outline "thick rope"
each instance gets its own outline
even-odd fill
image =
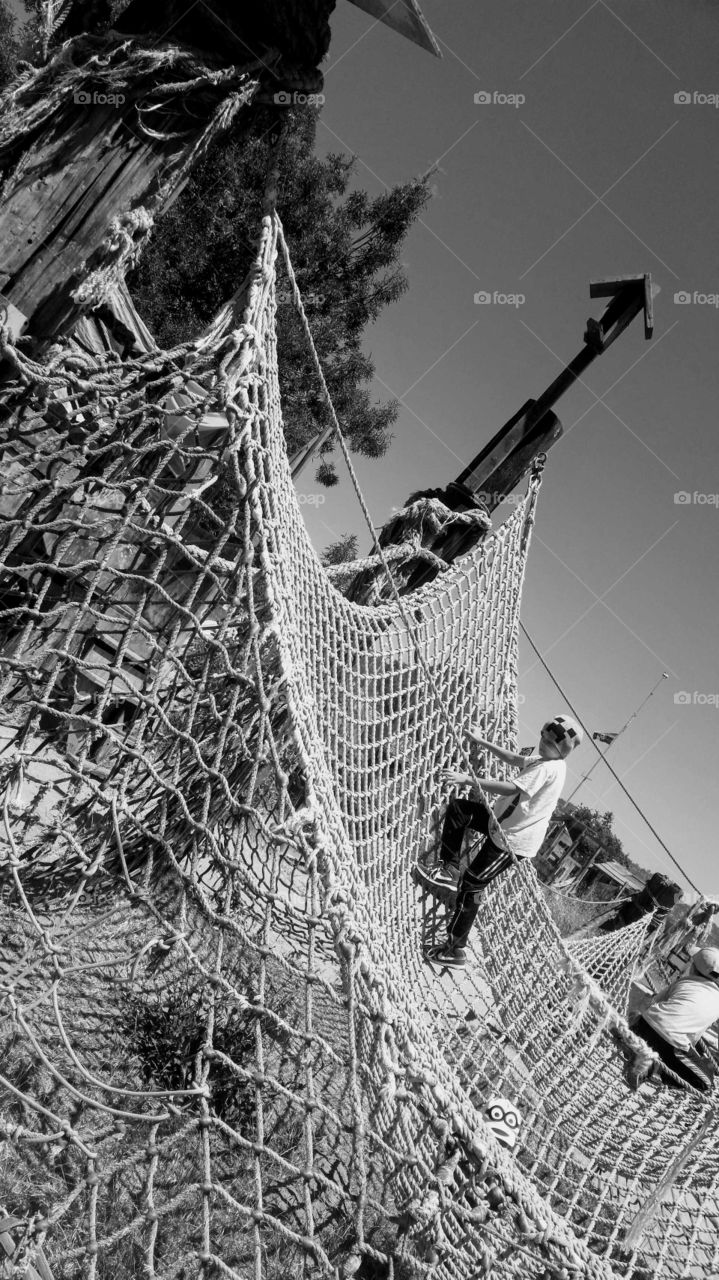
[[[472,762],[456,724],[446,711],[439,689],[423,653],[415,621],[397,587],[387,557],[378,537],[352,461],[349,449],[335,410],[302,301],[279,216],[275,211],[279,240],[295,307],[298,312],[338,443],[340,447],[360,508],[373,541],[376,556],[384,571],[391,594],[414,645],[416,655],[438,711],[463,765],[472,780],[472,787],[492,814],[491,802],[482,788]],[[531,529],[531,518],[541,482],[540,471],[533,472],[529,488],[531,498],[527,508],[527,530]],[[490,836],[516,859],[512,849],[493,814],[490,820]]]
[[[661,1280],[719,1269],[716,1137],[705,1099],[690,1091],[630,1091],[623,1074],[639,1043],[599,985],[563,944],[529,866],[517,866],[489,888],[480,909],[481,954],[459,984],[439,978],[420,961],[425,920],[409,872],[433,819],[434,779],[456,744],[447,727],[464,723],[481,699],[503,744],[513,741],[518,608],[536,489],[502,527],[415,597],[412,628],[399,601],[363,610],[334,591],[308,541],[284,449],[273,318],[277,225],[268,215],[247,285],[196,343],[120,363],[60,345],[41,366],[3,340],[17,380],[2,431],[8,466],[0,510],[0,559],[6,581],[0,696],[4,710],[0,756],[7,832],[1,865],[0,1030],[4,1088],[0,1126],[13,1154],[0,1168],[0,1199],[22,1222],[18,1267],[40,1242],[59,1273],[89,1277],[131,1264],[163,1278],[191,1266],[264,1279],[271,1258],[290,1276],[310,1269],[332,1280],[369,1269],[461,1280],[490,1272],[500,1280],[536,1273],[594,1280],[651,1273]],[[497,1091],[516,1103],[523,1121],[514,1157],[501,1148],[481,1118],[485,1101]],[[225,515],[210,508],[206,493],[221,477],[232,493]],[[655,1205],[688,1134],[692,1140],[676,1187]],[[23,1198],[30,1184],[41,1191],[45,1217],[32,1216]],[[625,1234],[636,1222],[648,1224],[626,1249]]]

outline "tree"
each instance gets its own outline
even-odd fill
[[[356,535],[350,534],[344,534],[335,542],[326,547],[321,557],[323,565],[328,566],[351,562],[358,557],[358,539]]]
[[[586,806],[575,806],[571,816],[567,820],[567,828],[573,840],[579,838],[574,855],[578,861],[585,862],[596,853],[596,862],[617,861],[624,867],[629,867],[629,860],[618,837],[614,833],[612,825],[614,815],[608,811],[603,814]]]
[[[572,814],[565,814],[565,820],[568,832],[573,840],[580,837],[573,856],[584,865],[596,853],[595,861],[598,865],[613,860],[644,880],[648,874],[647,870],[627,856],[620,840],[613,830],[613,815],[610,810],[601,814],[585,805],[572,806]]]
[[[369,387],[374,371],[373,360],[360,349],[364,333],[385,306],[398,298],[408,286],[399,256],[406,233],[429,198],[428,178],[409,181],[373,198],[362,190],[349,190],[356,169],[355,158],[338,154],[319,159],[313,152],[318,113],[310,108],[285,108],[286,128],[279,149],[278,205],[305,308],[336,412],[353,450],[370,457],[382,457],[391,442],[390,428],[398,413],[397,402],[373,403]],[[219,139],[195,169],[181,195],[159,223],[151,243],[129,282],[138,310],[165,347],[195,335],[237,287],[251,263],[262,210],[270,151],[268,134],[277,117],[269,108],[258,107],[254,133],[236,142],[231,136]],[[278,352],[287,446],[291,455],[331,422],[287,281],[278,284]],[[330,439],[323,448],[317,478],[326,485],[336,483]]]
[[[19,51],[16,30],[17,26],[16,19],[4,0],[0,0],[0,90],[5,89],[15,74]]]

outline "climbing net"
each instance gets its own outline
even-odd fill
[[[330,583],[305,533],[283,446],[274,321],[279,218],[266,216],[257,261],[243,287],[196,342],[128,360],[88,353],[69,340],[34,362],[2,336],[2,352],[15,374],[5,399],[0,537],[2,564],[2,872],[0,968],[1,1207],[4,1246],[17,1264],[59,1277],[176,1276],[390,1278],[693,1276],[719,1269],[718,1164],[712,1109],[700,1095],[651,1085],[634,1094],[624,1080],[634,1041],[618,1012],[561,941],[529,865],[516,866],[485,894],[470,970],[459,980],[422,964],[423,903],[409,873],[436,834],[443,768],[457,763],[457,744],[446,728],[482,719],[504,743],[516,742],[517,615],[537,487],[476,551],[406,601],[369,609],[349,603]],[[493,1093],[509,1095],[524,1116],[516,1156],[503,1151],[483,1122],[482,1107]]]

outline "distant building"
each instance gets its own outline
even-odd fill
[[[640,892],[644,888],[649,872],[643,875],[632,872],[614,860],[597,861],[604,852],[602,844],[583,830],[576,818],[577,807],[570,802],[559,800],[544,844],[538,855],[536,864],[538,873],[545,882],[577,892],[584,896],[610,900]]]
[[[582,894],[608,899],[641,892],[650,873],[648,872],[641,878],[616,861],[609,860],[601,863],[595,863],[586,872],[582,879]]]
[[[600,849],[599,843],[573,825],[577,806],[560,799],[557,805],[545,840],[536,860],[536,869],[541,879],[548,883],[554,883],[574,887],[581,873],[587,869],[589,856],[594,856]],[[582,852],[577,851],[581,841]]]

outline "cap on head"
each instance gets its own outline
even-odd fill
[[[693,965],[698,972],[706,977],[719,978],[719,948],[713,947],[703,947],[696,952],[692,958]]]
[[[583,737],[583,732],[581,727],[575,719],[567,715],[559,715],[544,724],[542,728],[542,733],[550,738],[556,746],[562,758],[566,758],[573,750],[581,744]]]
[[[497,1096],[490,1099],[484,1109],[484,1119],[496,1138],[501,1144],[510,1149],[516,1145],[518,1131],[522,1122],[521,1114],[513,1103],[506,1098]]]

